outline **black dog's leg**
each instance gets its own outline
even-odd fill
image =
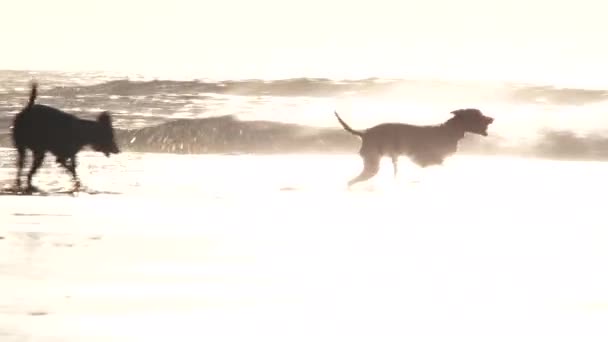
[[[34,150],[33,157],[33,163],[27,177],[27,192],[33,192],[37,191],[37,188],[32,185],[32,179],[34,175],[43,163],[45,156],[45,152],[35,151]]]
[[[24,148],[19,147],[17,150],[18,153],[17,158],[17,171],[15,187],[15,191],[20,191],[21,187],[21,183],[22,171],[24,166],[26,154],[26,149]]]
[[[379,156],[368,156],[362,155],[363,160],[364,164],[364,168],[359,175],[348,182],[349,187],[359,182],[365,181],[371,178],[377,174],[379,170],[380,158]]]
[[[75,190],[79,190],[81,186],[80,181],[78,178],[76,170],[76,156],[73,156],[69,158],[69,162],[64,158],[58,158],[57,161],[61,165],[69,172],[73,179],[74,185]]]
[[[75,190],[79,191],[81,187],[81,183],[77,174],[76,168],[77,166],[77,159],[75,155],[70,158],[69,170],[72,175],[74,183]]]

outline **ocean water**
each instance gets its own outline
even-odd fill
[[[415,124],[435,124],[447,120],[454,109],[474,107],[495,118],[489,137],[468,136],[461,144],[461,151],[475,153],[528,156],[564,159],[604,160],[608,154],[608,118],[605,114],[608,109],[608,90],[567,88],[548,85],[478,82],[464,82],[418,79],[382,79],[340,80],[304,78],[267,80],[156,79],[144,76],[100,73],[81,73],[0,71],[0,146],[11,147],[8,131],[12,118],[27,102],[30,79],[36,79],[40,84],[39,102],[55,106],[84,117],[92,117],[104,109],[112,112],[121,145],[126,151],[185,153],[350,153],[357,148],[358,140],[347,134],[337,124],[332,111],[337,110],[352,127],[361,128],[388,121],[408,122]]]
[[[68,195],[69,177],[48,158],[34,183],[51,194],[44,196],[0,196],[0,341],[289,341],[605,341],[608,336],[607,218],[601,197],[608,189],[602,145],[601,110],[605,96],[600,90],[569,90],[520,86],[520,97],[498,100],[491,90],[485,96],[497,119],[487,139],[471,139],[444,166],[421,169],[402,159],[399,176],[394,180],[389,161],[384,161],[378,177],[348,191],[345,183],[361,170],[356,140],[335,128],[331,114],[335,106],[356,126],[393,118],[421,122],[441,120],[447,108],[469,106],[476,94],[457,85],[429,86],[433,82],[376,80],[340,82],[325,80],[257,81],[155,81],[87,74],[5,72],[0,104],[7,134],[11,116],[26,102],[29,78],[35,76],[41,83],[40,102],[56,105],[88,117],[105,108],[114,111],[124,153],[108,158],[87,150],[80,155],[79,173],[85,186],[100,193]],[[15,153],[6,137],[0,152],[0,187],[13,183]],[[400,93],[389,83],[409,84],[408,92]],[[543,135],[542,116],[554,133]],[[576,109],[583,113],[579,118],[564,115]],[[415,100],[401,98],[418,90]],[[460,88],[460,96],[446,96]],[[386,111],[372,111],[383,104]],[[540,92],[546,100],[534,100]]]

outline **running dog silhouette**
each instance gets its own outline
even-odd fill
[[[487,128],[495,119],[484,115],[479,109],[467,108],[452,111],[453,117],[441,124],[423,126],[400,123],[385,123],[374,126],[363,131],[358,131],[353,129],[341,119],[337,112],[333,112],[342,126],[348,132],[361,138],[362,142],[359,153],[363,160],[363,170],[359,175],[348,182],[348,187],[371,178],[377,174],[379,170],[380,161],[383,156],[389,156],[392,160],[395,177],[398,171],[398,157],[406,154],[413,162],[422,167],[442,164],[444,159],[457,151],[458,142],[464,137],[465,133],[472,133],[487,136]]]
[[[102,112],[95,121],[80,119],[73,115],[52,107],[35,103],[37,95],[37,83],[33,82],[28,104],[15,117],[13,124],[12,133],[13,144],[18,153],[17,160],[16,192],[21,190],[21,176],[25,161],[27,149],[31,150],[33,154],[33,162],[27,177],[27,187],[26,192],[30,193],[38,190],[32,185],[32,178],[44,161],[46,152],[51,152],[56,158],[56,162],[62,166],[71,174],[75,186],[75,190],[79,190],[81,185],[76,171],[77,163],[76,155],[85,146],[90,145],[95,151],[102,152],[108,157],[112,154],[121,153],[114,139],[114,132],[109,112]]]

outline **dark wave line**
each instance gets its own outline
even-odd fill
[[[266,121],[240,121],[231,116],[222,116],[200,119],[182,119],[144,128],[128,130],[117,129],[116,133],[122,151],[185,154],[254,154],[351,153],[356,154],[361,140],[345,132],[340,128],[325,128]],[[598,133],[587,135],[581,135],[572,131],[554,130],[539,131],[539,138],[530,143],[523,143],[514,146],[508,139],[494,135],[487,137],[468,135],[459,144],[459,153],[465,153],[483,155],[512,155],[556,159],[583,160],[608,160],[608,134]],[[0,137],[0,147],[12,147],[9,133],[2,133]]]
[[[253,96],[286,96],[295,97],[300,96],[317,97],[366,96],[384,96],[388,94],[405,98],[439,101],[443,98],[457,96],[461,97],[474,96],[514,103],[537,103],[561,105],[578,105],[596,102],[608,101],[608,90],[581,89],[519,84],[479,84],[444,81],[389,79],[370,78],[366,79],[338,81],[322,78],[295,78],[272,81],[258,80],[231,80],[215,82],[209,81],[187,81],[155,80],[151,81],[115,80],[87,86],[74,86],[56,87],[46,90],[45,94],[49,96],[69,98],[77,95],[92,96],[152,96],[173,94],[198,98],[207,94]]]

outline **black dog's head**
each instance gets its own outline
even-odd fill
[[[466,109],[460,109],[450,112],[455,116],[449,120],[450,123],[455,124],[459,126],[466,132],[477,134],[484,136],[488,136],[487,130],[489,125],[493,123],[494,118],[483,115],[481,111],[477,109],[470,108]]]
[[[111,117],[109,112],[105,111],[98,116],[97,121],[98,128],[94,138],[94,140],[91,144],[92,148],[96,151],[104,153],[108,158],[112,154],[116,154],[121,153],[115,141],[114,132]]]

